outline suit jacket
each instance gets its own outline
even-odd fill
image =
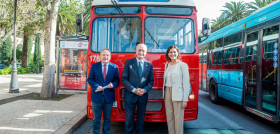
[[[138,100],[142,102],[147,102],[148,98],[148,93],[151,89],[153,85],[154,82],[153,69],[152,63],[146,60],[144,60],[144,69],[142,75],[142,77],[140,78],[137,61],[136,58],[134,58],[126,61],[124,67],[121,79],[121,81],[125,88],[125,101],[134,103],[138,101]],[[135,88],[141,88],[146,90],[146,93],[141,96],[139,96],[133,93],[132,90]]]
[[[105,80],[104,81],[102,70],[102,63],[100,62],[93,64],[91,68],[90,73],[88,77],[88,82],[89,84],[92,88],[91,97],[91,101],[94,102],[98,102],[100,99],[102,95],[102,92],[95,92],[98,86],[103,86],[101,87],[107,86],[110,82],[113,84],[113,88],[108,88],[104,90],[104,94],[105,102],[107,103],[111,103],[115,101],[115,93],[114,89],[119,85],[119,73],[118,66],[110,62],[108,64],[108,72],[107,72]]]
[[[181,61],[179,61],[178,65],[174,68],[171,76],[172,78],[172,101],[188,101],[188,97],[191,92],[190,82],[188,65],[185,63]],[[167,76],[166,70],[167,66],[170,63],[166,63],[168,64],[165,64],[164,78],[163,87],[163,98],[165,94],[164,90],[165,84],[165,80]]]

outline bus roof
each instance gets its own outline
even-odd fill
[[[118,5],[150,5],[163,6],[167,5],[182,6],[190,6],[194,7],[195,6],[193,0],[176,0],[160,1],[161,0],[156,1],[148,0],[144,1],[146,0],[141,0],[137,1],[137,0],[132,1],[126,0],[115,0]],[[92,2],[92,6],[113,6],[113,4],[111,0],[95,0]]]
[[[199,44],[200,48],[201,47],[205,44],[218,39],[235,33],[249,28],[254,26],[268,21],[280,16],[280,0],[278,0],[258,10],[254,13],[249,16],[244,18],[217,31],[208,36],[208,38],[204,41]]]

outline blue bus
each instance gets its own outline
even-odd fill
[[[200,90],[208,91],[210,100],[214,103],[219,103],[223,99],[225,99],[240,105],[244,107],[248,111],[273,122],[279,122],[280,120],[279,112],[280,96],[280,76],[279,59],[280,49],[278,45],[280,38],[279,30],[280,24],[280,0],[278,0],[257,11],[251,15],[207,36],[207,30],[203,29],[203,33],[208,37],[199,44],[200,64]],[[204,24],[205,28],[209,27],[209,22],[205,21]],[[203,62],[204,59],[208,62]],[[203,66],[207,66],[204,69]]]

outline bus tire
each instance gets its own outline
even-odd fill
[[[216,82],[214,82],[213,79],[210,83],[209,88],[209,97],[212,103],[217,104],[219,104],[220,100],[220,98],[218,96],[218,91]]]

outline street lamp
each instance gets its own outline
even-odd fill
[[[13,54],[13,59],[12,74],[11,78],[10,85],[9,93],[19,93],[18,81],[17,74],[17,69],[16,54],[16,12],[17,4],[17,0],[14,0],[14,43],[13,48],[14,46],[13,51],[14,51]]]

